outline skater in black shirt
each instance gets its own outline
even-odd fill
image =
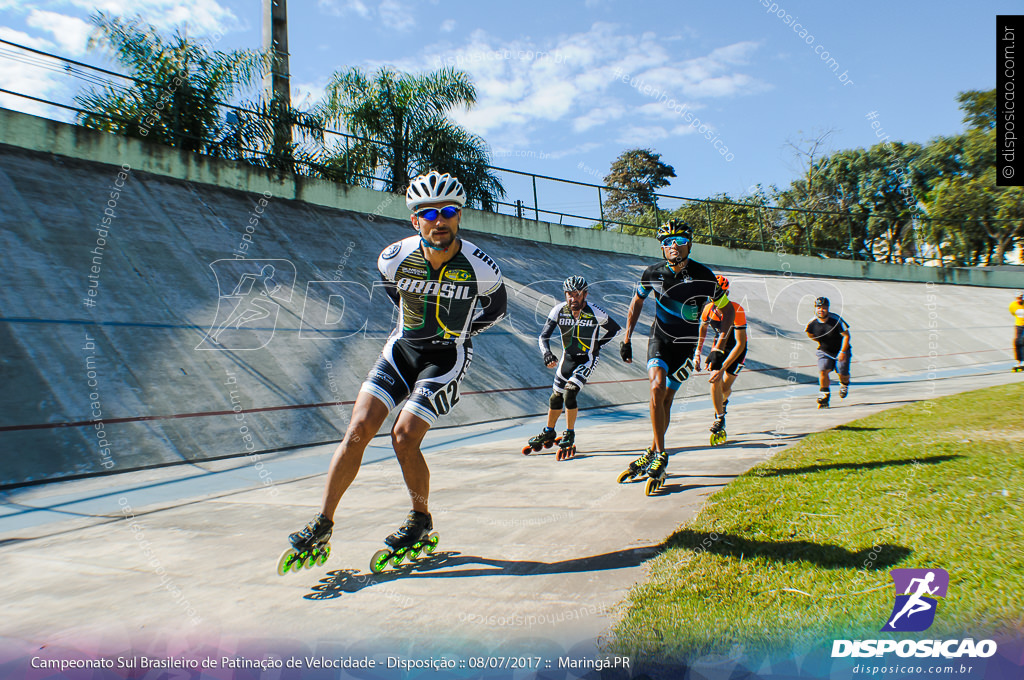
[[[698,337],[702,309],[710,300],[721,312],[721,335],[709,353],[708,370],[720,370],[726,357],[725,346],[734,322],[735,312],[726,293],[719,286],[714,272],[704,265],[691,259],[692,231],[688,224],[672,219],[658,229],[657,235],[665,260],[644,269],[629,307],[624,338],[620,346],[620,356],[627,364],[632,362],[631,336],[641,313],[645,299],[653,293],[655,301],[655,316],[648,341],[647,368],[650,384],[650,410],[653,439],[651,446],[619,475],[619,483],[643,474],[649,476],[646,491],[649,496],[660,488],[666,476],[668,454],[665,449],[665,438],[675,394],[694,369],[694,356]]]
[[[830,371],[834,370],[838,373],[840,382],[839,394],[841,399],[847,396],[850,379],[850,363],[852,356],[850,341],[849,325],[838,315],[830,312],[828,298],[820,297],[815,300],[815,318],[808,323],[805,329],[806,335],[819,344],[816,353],[818,361],[820,393],[817,401],[819,409],[829,407],[830,391]]]
[[[543,362],[548,369],[557,366],[549,407],[547,424],[542,433],[530,439],[521,452],[528,454],[550,446],[554,443],[559,445],[556,461],[574,457],[576,452],[574,427],[578,411],[577,397],[597,365],[600,348],[607,344],[622,328],[599,306],[587,302],[588,288],[587,281],[581,276],[571,276],[563,282],[565,302],[554,305],[549,313],[538,340]],[[563,350],[561,361],[552,353],[549,344],[556,327],[559,331]],[[566,414],[566,429],[560,437],[556,437],[554,428],[564,406]]]

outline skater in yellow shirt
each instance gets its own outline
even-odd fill
[[[1024,371],[1024,291],[1020,291],[1014,301],[1012,301],[1009,307],[1009,311],[1015,318],[1015,334],[1014,347],[1017,364],[1013,369],[1014,372]]]

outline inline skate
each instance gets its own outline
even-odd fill
[[[645,487],[645,495],[651,496],[663,487],[667,474],[667,470],[668,452],[662,451],[656,456],[647,469],[648,480]]]
[[[576,453],[575,438],[575,432],[571,429],[567,429],[555,440],[559,447],[559,449],[556,455],[556,460],[560,461],[569,459],[575,457]]]
[[[631,481],[637,477],[644,475],[651,463],[654,459],[655,455],[653,447],[648,447],[643,454],[630,463],[628,467],[617,477],[617,483],[623,483],[627,481]]]
[[[725,414],[717,414],[713,424],[710,428],[710,446],[717,446],[725,443],[727,438],[725,418]]]
[[[523,455],[530,455],[531,452],[537,452],[544,448],[549,448],[559,440],[554,429],[545,427],[543,431],[538,435],[528,440],[527,445],[522,450]]]
[[[417,558],[421,552],[428,554],[433,553],[439,541],[439,536],[433,529],[431,515],[413,510],[408,516],[404,524],[396,531],[383,540],[388,548],[377,551],[371,559],[370,568],[371,572],[375,574],[380,573],[386,568],[389,562],[395,567],[399,566],[408,554],[410,561]]]
[[[333,522],[320,512],[301,530],[288,535],[292,547],[284,551],[278,561],[277,571],[279,575],[297,571],[304,567],[308,569],[318,564],[322,565],[327,561],[331,550],[329,542],[333,528]]]

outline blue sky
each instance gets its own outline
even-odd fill
[[[995,16],[1024,11],[1024,2],[978,1],[969,6],[918,1],[834,3],[788,0],[730,0],[726,2],[620,2],[616,0],[505,3],[434,0],[293,0],[289,5],[289,35],[294,99],[315,102],[333,71],[351,66],[373,69],[386,63],[404,70],[427,70],[443,64],[459,66],[472,75],[479,92],[478,106],[456,118],[491,144],[495,165],[598,184],[614,158],[629,146],[651,147],[675,168],[677,176],[666,193],[699,197],[725,192],[739,196],[758,183],[786,186],[802,167],[788,143],[832,130],[826,149],[871,146],[877,139],[866,114],[873,111],[890,139],[922,142],[963,129],[955,98],[959,91],[995,87]],[[216,49],[257,48],[261,45],[261,3],[256,0],[63,0],[47,2],[0,0],[0,38],[109,67],[113,64],[85,49],[89,15],[98,8],[117,14],[137,14],[166,32],[187,20],[190,36],[222,34]],[[67,102],[79,82],[5,58],[0,51],[0,87]],[[567,211],[583,210],[590,198],[544,192],[542,207],[554,204]],[[0,105],[34,112],[42,110],[0,94]],[[533,202],[525,187],[511,182],[510,198]]]

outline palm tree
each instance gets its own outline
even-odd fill
[[[206,151],[210,142],[217,139],[224,129],[219,104],[229,102],[233,96],[251,86],[268,68],[270,61],[268,54],[245,50],[228,52],[214,51],[189,39],[178,30],[169,41],[162,38],[153,27],[137,17],[127,19],[100,12],[90,18],[96,29],[89,41],[89,48],[105,50],[137,80],[125,87],[107,85],[75,96],[75,101],[87,112],[78,114],[81,124],[97,129],[148,139],[194,151]]]
[[[344,181],[369,185],[377,178],[384,179],[390,191],[397,193],[404,191],[411,176],[433,169],[458,176],[466,189],[470,202],[492,210],[495,202],[506,194],[500,181],[486,166],[490,158],[488,146],[484,140],[452,122],[448,117],[449,112],[458,107],[470,107],[476,102],[476,90],[466,72],[448,68],[421,75],[401,73],[383,66],[370,77],[358,67],[334,73],[320,108],[327,123],[342,124],[350,133],[370,140],[350,143],[343,149],[336,149],[333,163]]]
[[[305,112],[283,104],[278,100],[271,100],[261,97],[244,103],[238,107],[229,107],[219,138],[208,145],[207,152],[211,155],[244,162],[254,166],[332,179],[331,173],[323,168],[331,160],[324,155],[324,122],[315,112]],[[286,127],[296,133],[290,141],[282,142],[277,121],[282,121]]]

